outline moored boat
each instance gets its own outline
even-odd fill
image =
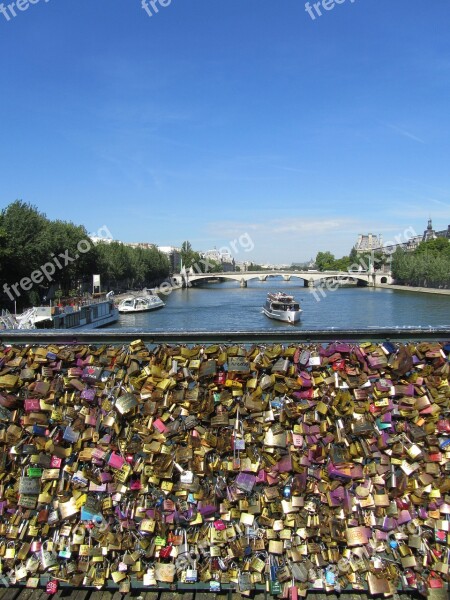
[[[273,319],[293,324],[299,321],[302,310],[299,304],[292,295],[289,295],[282,292],[275,293],[269,293],[264,306],[263,307],[263,311],[266,316]]]
[[[80,299],[65,306],[47,306],[33,307],[18,315],[13,315],[3,310],[0,319],[0,329],[95,329],[118,322],[119,314],[114,302],[113,293],[111,292],[105,296],[91,299]]]
[[[109,325],[118,321],[119,315],[117,308],[115,305],[112,292],[105,297],[86,301],[74,306],[67,306],[57,314],[53,315],[52,320],[52,327],[55,329],[94,329]],[[36,322],[36,327],[41,328],[44,324],[44,320],[40,324]]]
[[[118,306],[119,313],[129,313],[144,312],[153,310],[161,308],[165,306],[165,304],[156,294],[150,294],[146,296],[130,297],[126,298],[121,301]]]

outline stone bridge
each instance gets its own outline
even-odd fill
[[[381,284],[391,284],[393,281],[391,273],[375,272],[356,272],[328,271],[324,272],[312,271],[278,271],[251,271],[239,272],[207,273],[185,272],[172,276],[172,282],[175,286],[186,287],[194,285],[203,281],[206,282],[210,279],[214,279],[229,280],[238,282],[241,287],[247,287],[248,281],[255,279],[262,281],[266,281],[269,277],[282,277],[285,281],[289,281],[293,278],[297,278],[303,280],[305,287],[312,287],[332,281],[349,282],[355,282],[360,286],[376,287]]]

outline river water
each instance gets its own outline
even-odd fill
[[[327,292],[324,298],[317,289],[306,288],[292,281],[286,282],[279,278],[271,278],[265,282],[251,280],[246,288],[240,288],[238,282],[223,282],[173,291],[168,295],[162,297],[167,306],[159,310],[131,315],[120,315],[120,321],[112,327],[145,329],[154,332],[175,331],[265,331],[285,329],[329,329],[407,327],[448,327],[450,323],[450,296],[369,288],[346,287]],[[272,320],[265,316],[261,310],[268,292],[282,291],[294,295],[303,310],[300,322],[294,326]]]

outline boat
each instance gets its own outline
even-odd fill
[[[129,313],[144,312],[153,310],[161,308],[165,306],[165,304],[157,295],[153,294],[149,294],[145,296],[129,297],[124,299],[119,303],[118,307],[119,313]]]
[[[52,315],[52,328],[57,329],[96,329],[117,322],[119,318],[119,313],[114,301],[113,293],[111,291],[106,297],[93,299],[83,300],[77,303],[72,306],[58,307],[58,311]],[[45,321],[40,321],[35,324],[37,328],[45,327]]]
[[[296,302],[293,296],[280,292],[275,293],[269,293],[264,306],[263,307],[263,313],[270,318],[293,324],[299,321],[302,310],[298,302]]]
[[[0,320],[0,329],[96,329],[117,322],[119,318],[119,313],[114,301],[113,293],[111,292],[105,296],[90,299],[78,299],[65,306],[45,306],[33,307],[18,315],[13,315],[7,311],[3,311]]]

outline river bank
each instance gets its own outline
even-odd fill
[[[386,284],[381,284],[376,287],[382,288],[410,292],[420,292],[424,293],[446,295],[450,295],[450,290],[448,289],[431,288],[421,287],[406,286],[402,285]]]

